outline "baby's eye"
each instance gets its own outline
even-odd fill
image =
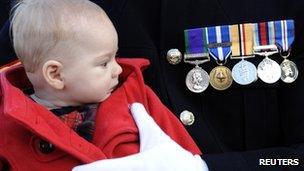
[[[106,63],[102,63],[101,66],[106,67],[107,67],[108,63],[109,62],[104,62]]]

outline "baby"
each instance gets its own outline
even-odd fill
[[[13,12],[11,28],[14,48],[16,53],[22,64],[12,67],[1,73],[0,78],[1,97],[0,114],[0,133],[4,138],[0,138],[0,169],[7,168],[14,170],[32,171],[37,170],[68,170],[80,164],[87,163],[101,159],[119,157],[137,153],[139,149],[139,140],[138,131],[130,113],[128,106],[135,102],[142,103],[150,114],[158,124],[169,136],[183,147],[195,154],[201,153],[187,132],[178,120],[160,101],[150,88],[144,84],[143,77],[141,72],[150,63],[144,59],[120,59],[116,61],[115,56],[118,49],[118,40],[115,28],[103,10],[92,2],[85,0],[22,0],[16,7]]]

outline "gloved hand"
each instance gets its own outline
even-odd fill
[[[113,159],[106,159],[98,161],[88,164],[75,167],[72,171],[204,171],[208,170],[205,162],[201,159],[199,155],[193,155],[189,152],[184,149],[163,132],[160,128],[154,121],[147,112],[142,104],[138,103],[134,103],[129,107],[139,130],[140,138],[140,153],[132,155],[125,157]]]

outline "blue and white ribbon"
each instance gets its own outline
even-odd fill
[[[276,44],[277,44],[279,49],[280,49],[284,52],[289,51],[290,47],[294,40],[294,21],[292,20],[281,20],[277,21],[274,21],[275,29],[275,38]]]
[[[223,26],[207,27],[206,33],[208,48],[208,50],[210,54],[216,61],[221,62],[226,61],[227,57],[228,59],[231,53],[231,47],[230,30],[228,25],[225,25]]]

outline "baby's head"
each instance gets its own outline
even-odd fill
[[[88,103],[93,103],[100,102],[107,98],[118,83],[118,76],[121,72],[121,68],[116,62],[115,57],[118,46],[117,34],[113,25],[110,20],[102,9],[93,3],[87,0],[23,0],[15,9],[12,18],[12,26],[13,44],[17,55],[23,64],[29,79],[33,85],[36,96],[49,102],[57,106],[80,105]]]

